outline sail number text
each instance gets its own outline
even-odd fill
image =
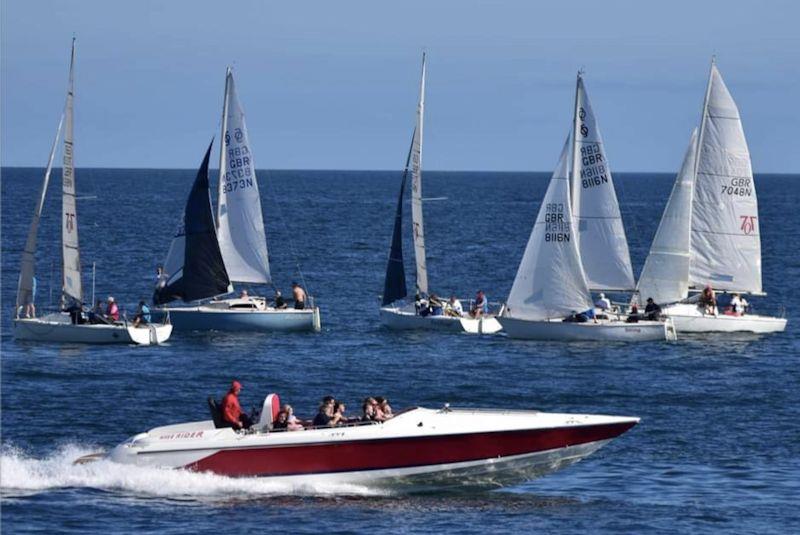
[[[545,207],[545,242],[569,242],[571,237],[570,234],[570,225],[565,219],[564,203],[547,203]]]
[[[584,189],[602,185],[609,182],[607,171],[604,164],[604,155],[598,143],[593,143],[581,147],[580,151],[581,155],[581,168],[580,172],[581,184]]]
[[[227,169],[225,175],[225,183],[222,188],[224,193],[228,193],[254,186],[253,174],[251,166],[252,164],[249,149],[245,144],[234,148],[229,148],[227,152]]]
[[[729,184],[723,184],[721,187],[721,193],[733,196],[738,196],[743,197],[752,195],[752,180],[748,178],[732,178]]]

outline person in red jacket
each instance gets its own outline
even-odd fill
[[[252,424],[250,417],[242,411],[239,402],[238,397],[243,385],[234,379],[229,390],[222,400],[222,417],[226,424],[235,429],[249,428]]]

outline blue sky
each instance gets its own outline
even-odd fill
[[[584,66],[587,87],[602,130],[612,171],[676,171],[702,103],[710,56],[716,53],[720,69],[741,110],[756,172],[800,172],[796,130],[800,122],[800,32],[793,26],[800,17],[800,3],[788,1],[581,1],[560,2],[441,0],[391,2],[369,1],[261,1],[209,2],[194,0],[79,1],[4,0],[2,4],[0,98],[2,106],[0,156],[3,165],[44,166],[64,98],[70,41],[74,32],[77,38],[75,158],[79,167],[197,167],[209,138],[217,133],[226,65],[233,63],[258,168],[393,169],[402,167],[413,125],[421,50],[429,52],[424,168],[431,169],[547,171],[553,169],[570,122],[576,69]]]

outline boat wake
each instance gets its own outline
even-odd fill
[[[255,499],[279,496],[308,496],[317,497],[350,496],[388,496],[387,490],[351,484],[275,482],[257,478],[231,478],[214,474],[131,466],[103,460],[82,464],[75,464],[75,460],[83,456],[96,453],[99,449],[77,444],[69,444],[60,447],[47,457],[41,458],[34,457],[13,446],[3,446],[0,455],[0,494],[4,499],[38,494],[67,489],[89,489],[118,493],[123,495],[184,500],[208,500]]]

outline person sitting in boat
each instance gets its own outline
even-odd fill
[[[133,320],[133,326],[137,327],[141,325],[146,325],[151,323],[151,315],[150,310],[144,300],[140,300],[138,307]]]
[[[35,318],[36,314],[35,299],[37,291],[37,279],[34,275],[32,278],[32,287],[30,295],[28,295],[22,311],[22,316],[26,318]]]
[[[377,404],[376,409],[376,420],[381,421],[385,421],[392,418],[394,416],[388,399],[379,396],[375,398]]]
[[[120,315],[118,306],[113,296],[108,296],[107,301],[107,305],[105,313],[105,317],[109,320],[114,322],[119,321]]]
[[[69,313],[72,325],[84,324],[85,320],[83,316],[83,308],[81,303],[76,300],[72,300],[69,306],[63,310],[68,313]]]
[[[303,426],[298,419],[294,414],[292,405],[287,404],[283,404],[282,411],[286,413],[287,417],[287,430],[294,431],[303,430]]]
[[[633,303],[630,310],[629,314],[626,320],[627,323],[636,323],[640,320],[638,306],[634,303]]]
[[[564,319],[563,322],[568,323],[584,323],[588,322],[590,317],[587,312],[580,312],[574,311]]]
[[[275,295],[273,304],[273,308],[278,309],[287,309],[287,304],[282,295],[280,290],[276,289],[275,291]]]
[[[652,297],[646,299],[646,304],[644,312],[645,314],[645,319],[651,321],[656,321],[660,319],[661,313],[661,307],[655,303]]]
[[[335,401],[333,409],[334,415],[339,415],[339,421],[334,425],[340,425],[350,423],[351,419],[347,417],[345,413],[346,411],[346,407],[345,402]]]
[[[729,307],[730,315],[739,316],[744,315],[749,304],[740,294],[734,293],[731,298]]]
[[[716,311],[717,303],[715,294],[711,286],[707,285],[702,292],[699,300],[698,305],[703,308],[705,314],[709,314],[716,315]]]
[[[470,314],[473,318],[477,318],[484,315],[488,314],[488,300],[486,296],[482,290],[478,290],[476,295],[475,302],[470,312]]]
[[[361,421],[375,421],[377,402],[373,397],[367,397],[364,401],[362,405],[362,414]]]
[[[316,427],[323,427],[328,426],[332,427],[338,424],[341,419],[341,415],[334,412],[335,399],[331,396],[327,396],[323,398],[321,405],[320,403],[318,412],[313,421],[312,425]]]
[[[278,412],[275,420],[272,424],[272,430],[277,431],[284,430],[288,430],[288,417],[287,413],[282,410]]]
[[[461,303],[455,295],[451,295],[448,303],[445,308],[445,315],[453,317],[463,317],[463,308]]]
[[[294,309],[301,310],[305,309],[306,293],[302,287],[296,282],[292,282],[293,295],[294,301]]]
[[[235,429],[249,429],[252,425],[252,421],[250,417],[242,411],[240,405],[238,397],[242,389],[241,383],[237,380],[233,380],[230,389],[223,398],[221,407],[222,417],[226,427],[231,427]]]
[[[88,311],[87,316],[88,320],[90,324],[102,324],[107,323],[104,317],[104,313],[103,304],[102,300],[97,300],[94,307]]]
[[[415,297],[415,308],[417,315],[425,317],[431,314],[431,310],[430,305],[428,300],[421,294],[418,291]]]
[[[440,300],[436,294],[432,294],[430,297],[429,304],[431,315],[435,316],[439,316],[443,315],[444,303]]]
[[[598,300],[594,303],[595,307],[602,311],[606,311],[611,309],[611,300],[606,297],[604,293],[600,293]]]

